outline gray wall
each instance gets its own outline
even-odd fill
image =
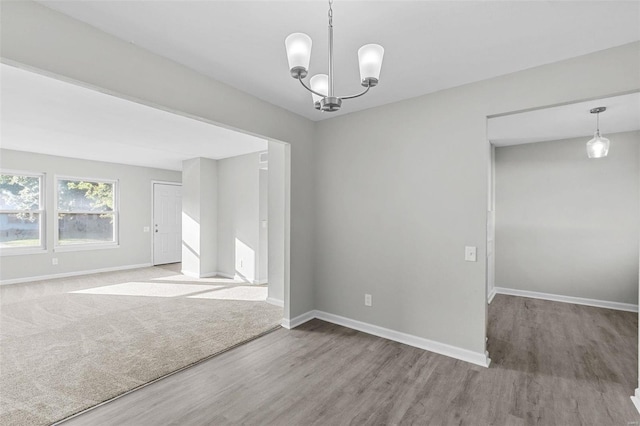
[[[486,312],[485,264],[488,155],[485,121],[489,115],[608,95],[640,88],[639,42],[616,48],[335,118],[317,123],[316,252],[315,297],[316,309],[482,353],[485,348]],[[474,263],[464,261],[464,245],[477,246],[478,261]],[[373,294],[373,307],[364,307],[364,293]],[[384,81],[376,90],[383,90]]]
[[[609,155],[602,159],[587,159],[585,144],[591,136],[579,138],[496,148],[496,286],[522,290],[633,304],[638,304],[638,268],[640,220],[639,154],[640,148],[640,131],[605,135],[612,141]]]
[[[269,141],[268,148],[269,163],[268,168],[268,216],[269,220],[268,225],[268,298],[275,300],[284,300],[284,284],[286,277],[286,264],[284,255],[286,234],[285,229],[285,217],[286,211],[285,194],[288,184],[284,166],[286,161],[286,146],[280,143]]]
[[[258,279],[259,283],[264,283],[268,281],[268,169],[259,169],[259,234],[258,267]]]
[[[20,64],[125,98],[171,111],[178,111],[222,125],[291,144],[291,265],[290,288],[284,288],[285,318],[294,317],[313,309],[313,245],[310,236],[314,221],[313,147],[314,125],[311,121],[212,79],[174,62],[33,2],[1,2],[0,42],[3,61]]]
[[[237,275],[251,282],[259,282],[259,246],[260,242],[259,233],[260,226],[259,219],[260,186],[259,175],[259,153],[253,153],[224,159],[218,161],[218,271],[227,276]]]
[[[153,228],[151,222],[151,180],[181,182],[181,172],[108,163],[8,150],[0,150],[0,167],[4,169],[38,172],[44,172],[46,176],[46,225],[47,247],[46,253],[14,256],[0,256],[0,279],[7,280],[126,266],[151,264],[151,232],[143,232],[144,227]],[[119,247],[99,250],[64,252],[53,252],[55,221],[53,214],[54,202],[54,178],[55,174],[69,176],[110,179],[117,179],[119,183]],[[59,265],[52,265],[52,257],[58,258]]]

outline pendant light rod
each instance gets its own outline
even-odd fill
[[[329,45],[329,61],[328,82],[329,80],[328,94],[329,98],[334,96],[334,64],[333,57],[334,59],[333,48],[333,25],[332,20],[333,16],[333,12],[332,8],[333,0],[329,0],[329,9],[328,13],[329,23],[328,27]]]
[[[590,110],[590,113],[595,114],[596,114],[597,120],[597,132],[599,135],[599,113],[606,111],[607,108],[605,107],[597,107]]]

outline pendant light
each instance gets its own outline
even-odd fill
[[[586,146],[587,152],[589,158],[598,158],[607,157],[610,144],[609,139],[601,136],[599,128],[599,113],[606,111],[606,107],[598,107],[590,110],[590,113],[596,114],[597,120],[597,128],[593,138],[587,142]]]
[[[328,23],[329,54],[328,61],[328,74],[317,74],[310,79],[310,88],[303,80],[308,74],[312,43],[311,37],[303,33],[292,33],[285,40],[285,44],[291,76],[300,81],[303,87],[311,93],[314,107],[319,110],[325,112],[337,111],[341,108],[343,100],[355,98],[366,94],[370,89],[378,84],[384,52],[383,46],[375,44],[368,44],[361,47],[358,51],[358,56],[361,84],[366,90],[356,94],[347,96],[339,96],[334,93],[334,61],[333,38],[333,13],[332,6],[333,0],[329,0]]]

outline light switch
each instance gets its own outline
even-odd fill
[[[476,247],[474,246],[466,246],[465,249],[465,261],[474,262],[476,262]]]
[[[143,232],[147,233],[148,231],[149,233],[150,229],[148,226],[144,226],[146,227],[143,227]]]

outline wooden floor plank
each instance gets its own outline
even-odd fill
[[[279,330],[68,421],[64,425],[201,425],[205,424],[286,425],[371,425],[394,424],[454,425],[625,425],[640,419],[629,398],[637,384],[637,314],[589,307],[502,295],[497,295],[489,309],[489,350],[493,363],[488,369],[314,319],[295,330]]]

